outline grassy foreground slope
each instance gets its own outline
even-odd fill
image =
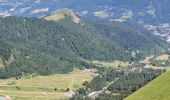
[[[170,100],[170,71],[168,70],[167,72],[162,75],[151,82],[142,88],[140,89],[136,92],[131,95],[124,100]]]

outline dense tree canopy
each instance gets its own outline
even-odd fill
[[[86,62],[86,60],[102,60],[106,61],[121,60],[131,60],[131,49],[139,49],[147,52],[150,51],[155,52],[152,47],[155,46],[163,49],[166,44],[163,45],[164,42],[157,38],[152,36],[149,38],[148,35],[141,33],[130,28],[123,24],[108,24],[107,22],[99,23],[98,25],[90,23],[77,24],[68,18],[63,19],[58,21],[48,21],[44,19],[23,17],[6,17],[4,18],[0,18],[0,42],[0,56],[3,60],[3,64],[5,67],[0,69],[0,78],[7,78],[15,76],[20,76],[24,74],[30,74],[35,73],[43,75],[58,73],[67,73],[71,71],[74,67],[85,68],[94,67]],[[11,63],[7,63],[9,59]],[[137,55],[142,55],[141,53]],[[151,49],[148,48],[151,46]]]

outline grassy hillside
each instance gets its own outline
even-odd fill
[[[105,67],[116,68],[120,66],[122,67],[126,67],[131,65],[133,65],[128,62],[125,62],[116,60],[114,61],[107,62],[105,61],[91,61],[90,63],[94,64],[95,65],[100,67],[100,66],[104,67],[103,66]]]
[[[169,80],[170,76],[170,72],[168,69],[168,71],[154,80],[152,81],[148,84],[137,91],[129,96],[130,97],[128,97],[124,100],[169,100],[170,98],[170,84],[169,86],[170,82]]]
[[[63,10],[59,10],[55,12],[51,15],[50,15],[43,17],[47,20],[52,20],[57,21],[61,19],[63,19],[67,16],[65,16],[65,11],[66,13],[67,9],[61,9]]]
[[[56,11],[51,14],[44,17],[44,19],[49,20],[57,21],[65,18],[70,18],[73,22],[78,23],[80,23],[81,20],[77,14],[76,13],[75,14],[73,10],[66,8],[62,8],[64,9],[60,9]]]

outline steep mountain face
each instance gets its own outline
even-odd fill
[[[120,60],[131,60],[131,52],[136,51],[141,55],[148,53],[154,53],[160,50],[164,50],[168,46],[165,42],[154,36],[143,31],[129,27],[125,24],[106,22],[86,22],[81,20],[72,10],[66,9],[61,9],[52,14],[46,16],[42,18],[26,17],[10,17],[0,18],[0,40],[3,42],[0,42],[0,64],[2,68],[0,70],[0,78],[7,78],[15,76],[23,76],[21,75],[36,73],[42,75],[46,75],[58,73],[67,73],[73,70],[74,67],[84,68],[85,67],[93,67],[85,61],[94,60],[103,60],[107,61]],[[76,20],[79,19],[79,22]]]
[[[4,18],[0,18],[0,34],[1,40],[4,44],[9,45],[9,48],[4,47],[3,44],[0,44],[2,49],[0,49],[1,55],[1,65],[5,68],[0,69],[0,78],[6,78],[14,76],[20,76],[24,74],[33,73],[37,73],[41,75],[45,75],[57,73],[66,73],[72,71],[73,67],[89,67],[87,63],[82,59],[91,60],[112,60],[116,59],[123,60],[127,59],[128,55],[125,52],[125,50],[106,38],[102,38],[100,34],[91,33],[92,29],[91,30],[85,29],[89,26],[82,26],[76,23],[70,18],[65,18],[56,22],[52,21],[48,21],[43,19],[34,18],[16,17],[8,17]],[[13,55],[12,61],[8,60],[11,54]],[[12,50],[14,52],[8,52]]]
[[[109,57],[109,55],[113,55],[112,57],[108,58],[108,59],[119,58],[120,54],[119,55],[117,55],[117,51],[121,50],[120,51],[121,55],[123,50],[118,49],[120,47],[116,45],[113,45],[112,41],[108,41],[106,38],[102,38],[99,33],[96,37],[96,32],[91,33],[92,29],[86,30],[88,29],[85,28],[89,26],[82,26],[73,22],[72,20],[66,18],[66,19],[55,22],[53,21],[47,21],[43,19],[34,18],[12,17],[1,18],[1,26],[5,26],[1,28],[2,32],[1,33],[1,37],[18,42],[23,41],[27,42],[31,41],[47,45],[54,47],[58,48],[57,49],[62,51],[63,49],[68,50],[73,50],[80,55],[85,58],[92,59],[107,59],[107,57]]]
[[[166,42],[151,34],[146,30],[142,28],[138,27],[134,27],[133,25],[128,24],[124,24],[117,22],[99,22],[94,24],[97,28],[98,29],[100,30],[101,34],[102,34],[108,38],[112,41],[116,43],[127,50],[145,50],[143,51],[150,50],[155,50],[153,49],[159,50],[160,45],[166,48],[167,44]]]
[[[1,0],[0,3],[1,3],[0,10],[0,16],[9,16],[13,15],[18,16],[33,16],[40,17],[44,16],[53,12],[57,9],[64,8],[70,8],[77,12],[79,15],[87,19],[107,19],[113,21],[124,22],[128,22],[126,21],[137,23],[142,25],[155,35],[157,35],[166,40],[169,41],[170,35],[170,31],[169,33],[170,28],[166,26],[168,25],[169,27],[170,23],[170,19],[169,21],[170,16],[169,12],[170,10],[170,6],[169,8],[170,1],[168,0],[116,0],[82,0],[84,1],[76,0],[46,0],[12,0],[14,1],[6,0]],[[62,17],[64,16],[59,16]]]

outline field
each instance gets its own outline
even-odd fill
[[[145,57],[142,61],[139,62],[145,64],[146,64],[150,63],[150,59],[151,59],[155,56],[153,55]]]
[[[59,74],[48,76],[39,76],[31,78],[29,78],[25,77],[19,80],[12,79],[4,80],[0,80],[0,94],[9,96],[13,99],[11,100],[48,100],[46,99],[50,100],[67,99],[70,95],[70,93],[65,91],[69,88],[74,91],[75,90],[80,87],[82,87],[82,85],[85,81],[89,81],[96,75],[90,70],[74,70],[72,73],[68,74]]]
[[[124,100],[170,100],[170,70],[168,69],[166,70],[168,71],[154,80],[152,81],[148,84],[137,91],[129,96],[130,97],[128,97]]]
[[[119,66],[126,67],[131,64],[128,63],[130,62],[125,62],[116,60],[114,61],[109,62],[101,61],[94,61],[90,62],[90,63],[100,66],[108,67],[115,68]]]
[[[155,60],[164,61],[168,60],[169,59],[169,55],[165,54],[162,54],[164,55],[161,55],[155,58]]]

